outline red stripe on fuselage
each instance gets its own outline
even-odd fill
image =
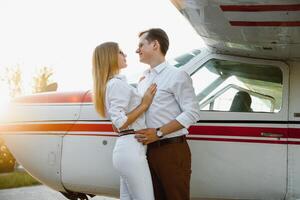
[[[0,132],[4,133],[7,132],[35,132],[40,131],[44,132],[49,131],[60,132],[64,132],[69,131],[74,124],[15,124],[13,125],[0,125]]]
[[[289,128],[289,138],[291,138],[300,139],[300,128]]]
[[[263,143],[286,144],[286,141],[277,140],[271,139],[273,140],[268,140],[268,138],[260,136],[263,132],[268,133],[280,134],[284,135],[280,138],[288,138],[287,128],[254,127],[221,126],[191,126],[189,130],[190,134],[188,135],[188,139],[193,140],[197,140],[237,142]],[[74,124],[48,124],[27,124],[5,125],[0,125],[0,132],[5,133],[14,132],[14,134],[25,134],[56,135],[48,132],[58,132],[58,136],[60,131],[64,133],[68,132],[67,135],[80,136],[102,136],[115,137],[118,135],[108,134],[106,132],[113,132],[112,124],[86,124],[82,123]],[[300,129],[294,128],[291,133],[292,138],[300,139]],[[219,136],[219,138],[215,138],[211,136]],[[256,138],[262,138],[265,140],[259,140]],[[295,141],[294,143],[300,144],[300,142]],[[229,138],[231,137],[241,137],[239,138]],[[87,132],[85,133],[79,133],[81,132]],[[37,133],[40,131],[41,133]],[[249,138],[242,138],[247,137]]]
[[[71,124],[22,124],[4,125],[0,125],[0,131],[3,132],[20,132],[24,131],[28,132],[32,131],[33,132],[40,131],[45,132],[50,131],[61,132],[70,131],[91,132],[113,132],[113,129],[111,124],[75,124],[69,123]]]
[[[273,26],[278,27],[276,26],[287,27],[295,27],[300,26],[300,21],[267,21],[230,21],[230,24],[233,26],[250,26],[254,27],[261,26],[269,26],[267,27]]]
[[[189,135],[207,135],[218,136],[216,135],[225,136],[230,136],[251,137],[261,137],[262,132],[269,133],[281,134],[284,136],[281,138],[287,138],[287,128],[279,128],[259,127],[245,127],[225,126],[191,126],[189,129]]]
[[[300,4],[286,4],[284,5],[220,5],[220,8],[225,12],[258,12],[275,11],[299,11],[300,9]]]
[[[78,131],[95,132],[114,132],[112,126],[112,124],[74,124],[74,125],[70,131]]]

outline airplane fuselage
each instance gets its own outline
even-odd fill
[[[197,32],[202,37],[209,48],[193,52],[187,55],[191,59],[186,62],[186,57],[181,57],[174,61],[174,65],[186,71],[192,78],[201,113],[201,119],[195,125],[191,126],[187,137],[192,153],[192,166],[191,195],[192,199],[300,199],[300,94],[299,90],[300,78],[300,5],[298,0],[235,1],[219,0],[210,1],[198,0],[172,0],[173,3],[190,22]],[[110,120],[99,117],[94,108],[89,90],[79,92],[58,92],[33,95],[17,98],[10,106],[8,114],[3,117],[0,131],[13,154],[29,173],[46,185],[58,191],[117,196],[119,191],[119,177],[112,165],[112,151],[118,135],[113,132]],[[251,101],[247,101],[241,95],[242,92]]]
[[[208,51],[203,51],[181,68],[191,75],[201,111],[201,120],[189,129],[188,141],[192,151],[192,169],[191,192],[192,198],[281,199],[288,197],[287,199],[300,198],[300,156],[300,125],[299,118],[300,108],[298,103],[300,96],[298,90],[300,70],[300,63],[296,61],[287,62],[223,55]],[[109,120],[99,118],[91,99],[91,93],[87,91],[70,93],[48,93],[18,98],[11,106],[10,115],[6,116],[6,124],[1,125],[1,130],[10,149],[18,161],[23,165],[26,170],[43,183],[58,191],[63,191],[67,190],[86,193],[117,196],[119,189],[119,178],[112,165],[112,152],[117,136],[113,131]],[[230,110],[230,105],[237,91],[248,91],[252,99],[252,111],[240,112]]]

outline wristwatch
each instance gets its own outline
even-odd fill
[[[156,128],[156,134],[158,138],[162,138],[163,136],[163,132],[161,132],[160,127],[158,128]]]

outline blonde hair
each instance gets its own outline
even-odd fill
[[[119,69],[118,58],[119,47],[117,43],[113,42],[107,42],[101,44],[95,48],[93,55],[92,61],[93,69],[92,67],[93,81],[93,99],[96,110],[100,115],[100,116],[105,117],[105,102],[106,86],[108,81],[115,75],[119,73]]]

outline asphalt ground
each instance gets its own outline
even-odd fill
[[[56,191],[46,186],[40,185],[39,186],[23,187],[22,188],[8,189],[0,190],[0,200],[68,200],[63,195]],[[93,198],[91,199],[93,200],[118,200],[118,199],[106,197],[97,196]]]

